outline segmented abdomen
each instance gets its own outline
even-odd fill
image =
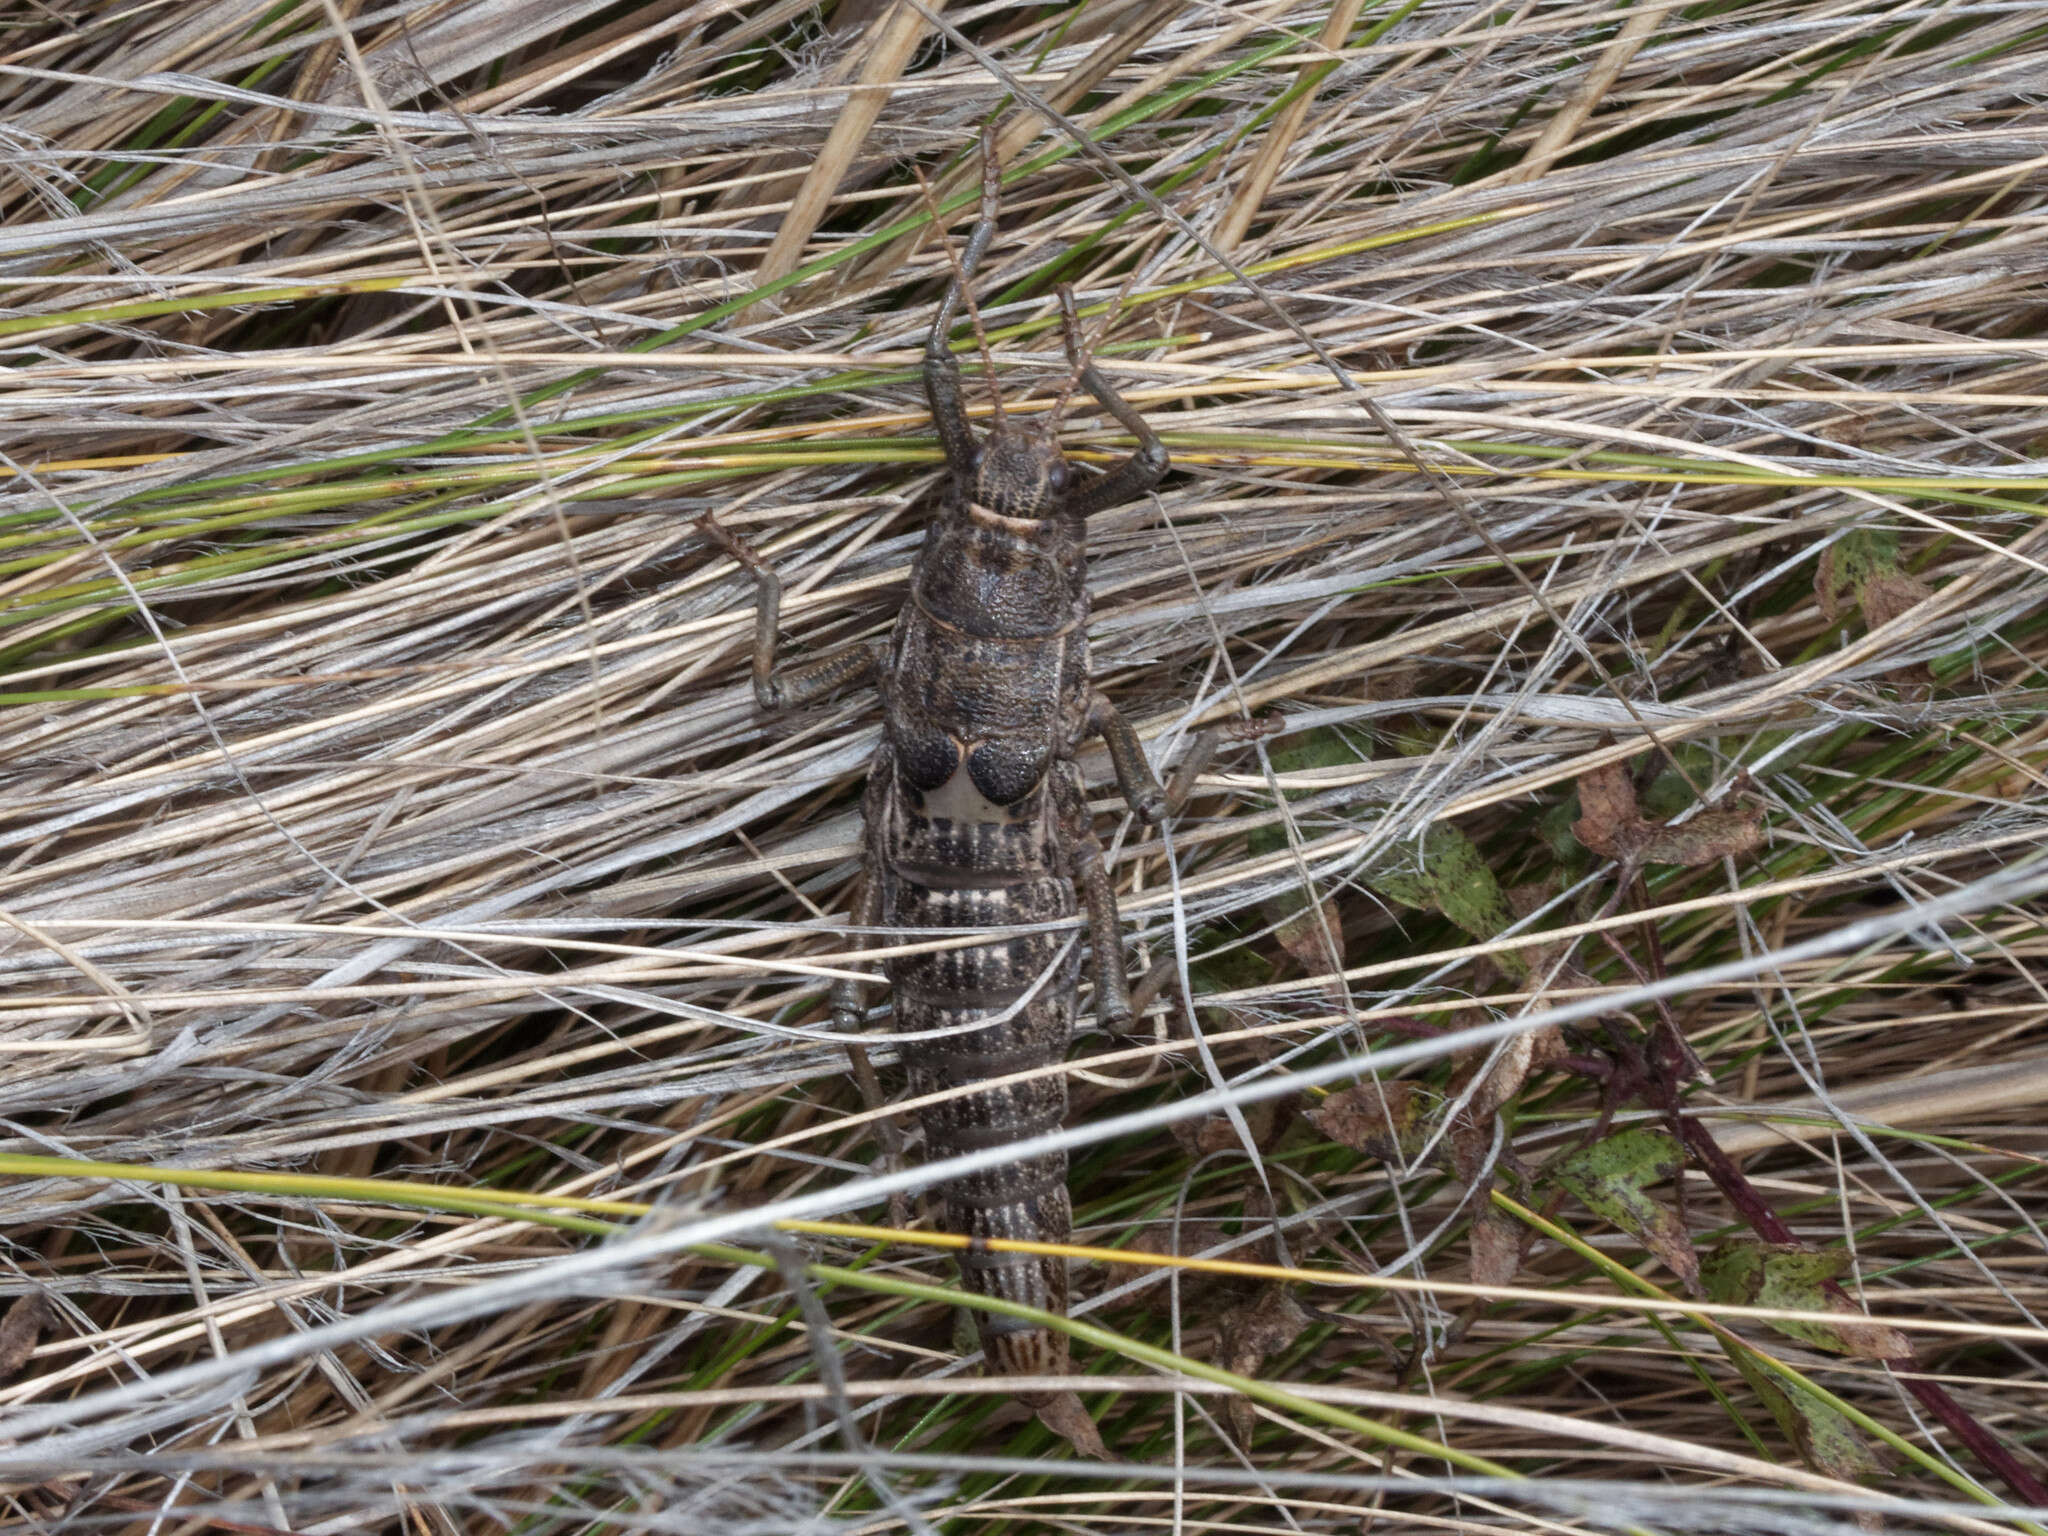
[[[977,1085],[1063,1060],[1072,1031],[1079,961],[1077,939],[1069,931],[1015,934],[973,945],[896,958],[885,964],[899,1030],[948,1032],[901,1047],[914,1096]],[[977,930],[1071,919],[1077,912],[1076,891],[1063,869],[1054,811],[1042,788],[998,821],[930,816],[911,802],[945,800],[945,795],[917,796],[892,775],[885,806],[883,921],[898,927]],[[1072,1232],[1064,1151],[1006,1162],[941,1186],[946,1230],[972,1237],[1064,1242]],[[951,1096],[920,1111],[929,1156],[934,1159],[1023,1141],[1061,1126],[1068,1106],[1065,1079],[1057,1073]],[[971,1291],[1064,1314],[1067,1287],[1063,1260],[970,1251],[961,1258],[963,1281]],[[1004,1317],[981,1313],[976,1318],[991,1369],[1012,1374],[1063,1374],[1068,1366],[1065,1336]]]

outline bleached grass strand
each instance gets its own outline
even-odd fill
[[[591,1192],[665,1187],[698,1202],[824,1195],[875,1137],[809,1014],[825,978],[901,937],[834,933],[851,870],[872,702],[851,697],[790,722],[757,718],[744,689],[750,593],[689,531],[710,509],[769,551],[790,584],[792,646],[822,653],[884,633],[931,481],[914,365],[946,267],[935,246],[891,222],[919,216],[910,164],[940,187],[1007,87],[966,49],[920,52],[800,257],[815,275],[719,318],[745,297],[851,82],[807,7],[640,4],[589,12],[585,31],[524,0],[277,15],[249,1],[30,21],[0,57],[8,452],[35,473],[0,480],[0,1104],[22,1149]],[[2037,14],[2023,2],[1820,6],[1760,1],[1626,23],[1595,4],[1365,12],[1326,50],[1327,3],[948,10],[946,18],[1041,95],[1113,59],[1082,96],[1056,99],[1118,169],[1015,110],[999,126],[1014,181],[990,252],[988,323],[1013,409],[1062,373],[1042,288],[1009,291],[1077,243],[1072,281],[1085,309],[1124,293],[1102,363],[1166,433],[1185,475],[1091,529],[1097,671],[1163,767],[1202,725],[1280,711],[1266,755],[1227,741],[1165,843],[1127,832],[1114,857],[1133,937],[1170,944],[1205,991],[1203,1084],[1239,1093],[1357,1056],[1355,1029],[1404,1014],[1455,1020],[1641,995],[1601,975],[1555,995],[1499,974],[1524,933],[1475,937],[1376,891],[1384,858],[1448,827],[1506,880],[1568,849],[1571,781],[1596,766],[1645,763],[1645,727],[1692,778],[1762,807],[1769,841],[1754,863],[1657,877],[1640,917],[1586,924],[1612,874],[1563,852],[1530,926],[1576,965],[1653,923],[1686,999],[1683,1027],[1755,1108],[1813,1103],[1742,983],[1699,984],[1752,917],[1838,1104],[1926,1069],[2022,1072],[2038,1053],[2040,901],[2026,890],[1861,961],[1798,947],[1883,914],[1911,931],[1927,895],[1997,889],[2040,838],[2040,418],[2047,122]],[[574,1420],[573,1442],[499,1439],[496,1465],[523,1468],[474,1500],[429,1461],[431,1392],[459,1411],[620,1378],[658,1387],[734,1345],[734,1387],[806,1366],[676,1297],[563,1297],[500,1310],[477,1333],[367,1334],[239,1383],[258,1429],[383,1418],[419,1474],[266,1466],[294,1522],[860,1528],[836,1475],[791,1455],[757,1501],[661,1481],[717,1421],[589,1486],[544,1454],[601,1465],[623,1421]],[[12,1188],[13,1288],[52,1287],[61,1324],[0,1401],[48,1406],[265,1332],[372,1318],[410,1285],[451,1295],[564,1262],[561,1238],[468,1219],[188,1200],[191,1251],[118,1189],[46,1182]],[[2002,1424],[2037,1373],[1997,1331],[2040,1311],[2026,1164],[1874,1134],[1790,1162],[1798,1219],[1888,1276],[1872,1297],[1987,1330],[1983,1353],[1939,1358],[1968,1407]],[[1683,1363],[1625,1323],[1571,1333],[1628,1429],[1749,1450]],[[1371,395],[1372,424],[1298,337],[1121,175],[1207,239],[1301,71],[1335,59],[1232,259]],[[1448,1217],[1425,1172],[1301,1181],[1293,1155],[1267,1158],[1381,1265]],[[1886,626],[1820,608],[1817,558],[1892,547],[1938,597]],[[945,1351],[930,1308],[896,1321],[828,1297],[851,1372],[910,1373]],[[1317,1513],[1345,1448],[1266,1427],[1242,1492]],[[1084,1220],[1134,1238],[1145,1203],[1194,1175],[1175,1142],[1119,1142],[1134,1179],[1076,1190]],[[1508,1140],[1531,1156],[1598,1112],[1598,1091],[1552,1078]],[[1073,1130],[1178,1092],[1184,1043],[1145,1082],[1076,1081]],[[1539,1341],[1489,1357],[1517,1400],[1562,1407],[1576,1380]],[[1959,1145],[2034,1155],[2009,1101],[1952,1099]],[[195,1512],[272,1525],[255,1481],[190,1463]],[[1286,1368],[1304,1388],[1374,1378],[1380,1346],[1359,1333]],[[2006,1296],[1879,1190],[1888,1161],[1983,1259]],[[1198,1413],[1176,1453],[1184,1524],[1221,1517]],[[1332,903],[1339,965],[1296,964],[1276,940],[1289,912]],[[156,1423],[169,1453],[233,1428],[231,1395]],[[725,1432],[795,1447],[800,1409],[765,1397]],[[1614,1518],[1669,1527],[1699,1491],[1638,1485]],[[1228,1303],[1190,1283],[1170,1324],[1198,1356]],[[102,1449],[115,1519],[167,1494]],[[1362,754],[1290,769],[1274,755],[1333,727]],[[1065,1480],[984,1506],[1026,1523],[1059,1515]],[[1191,1231],[1225,1211],[1241,1170],[1207,1163]],[[124,1005],[152,1021],[148,1055],[112,1053]],[[1356,1194],[1414,1206],[1412,1231],[1375,1226]],[[1388,1517],[1437,1520],[1401,1466]],[[1541,1328],[1480,1316],[1474,1354]],[[1443,1431],[1484,1452],[1514,1435],[1469,1423]],[[1070,442],[1108,453],[1108,424],[1076,418]],[[892,1251],[875,1262],[931,1278],[938,1261]],[[1454,1280],[1463,1241],[1418,1266]]]

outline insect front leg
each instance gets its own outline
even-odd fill
[[[1127,977],[1124,971],[1120,915],[1115,894],[1103,861],[1103,850],[1090,822],[1085,792],[1077,770],[1070,762],[1058,765],[1056,811],[1068,854],[1069,877],[1074,881],[1088,919],[1097,1017],[1103,1029],[1114,1036],[1128,1035],[1133,1015]]]
[[[947,344],[947,336],[963,294],[964,284],[971,279],[996,232],[1000,197],[1000,169],[995,160],[989,135],[983,134],[983,178],[979,215],[961,259],[959,272],[944,294],[927,338],[924,359],[924,381],[933,418],[950,471],[971,483],[976,443],[964,408],[959,363]]]
[[[698,521],[703,533],[752,575],[757,585],[756,631],[751,661],[753,691],[761,710],[775,712],[816,701],[843,687],[874,682],[879,674],[884,652],[880,645],[858,646],[840,654],[778,671],[779,625],[782,585],[772,567],[745,544],[709,516]]]

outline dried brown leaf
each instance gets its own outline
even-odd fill
[[[1269,1282],[1247,1301],[1229,1310],[1221,1320],[1218,1356],[1222,1368],[1240,1376],[1256,1376],[1268,1357],[1290,1346],[1311,1321],[1286,1284]],[[1228,1400],[1225,1414],[1232,1432],[1240,1444],[1248,1444],[1257,1421],[1251,1402],[1240,1397]]]
[[[1616,762],[1582,774],[1577,779],[1580,813],[1572,828],[1574,836],[1591,851],[1603,857],[1622,857],[1621,837],[1640,823],[1635,790],[1625,765]]]
[[[1238,1144],[1237,1134],[1228,1117],[1220,1114],[1210,1114],[1197,1121],[1176,1123],[1172,1128],[1173,1137],[1190,1156],[1201,1157],[1231,1148]]]
[[[1144,1228],[1123,1246],[1127,1251],[1149,1254],[1181,1256],[1198,1253],[1223,1241],[1226,1234],[1222,1223],[1210,1221],[1187,1221],[1176,1227],[1165,1225]]]
[[[1190,1154],[1199,1156],[1242,1147],[1243,1141],[1232,1119],[1224,1114],[1212,1114],[1194,1122],[1177,1122],[1171,1130],[1175,1138]],[[1290,1123],[1299,1106],[1298,1096],[1289,1095],[1281,1098],[1244,1106],[1240,1112],[1255,1148],[1263,1151],[1271,1148]]]
[[[1644,862],[1696,868],[1755,850],[1763,841],[1762,813],[1751,806],[1706,810],[1677,825],[1643,824],[1647,832],[1637,854]]]
[[[1912,575],[1892,571],[1875,575],[1865,582],[1859,593],[1860,604],[1867,626],[1875,628],[1907,612],[1932,595],[1932,588]],[[1936,678],[1926,663],[1916,663],[1889,669],[1886,679],[1902,691],[1902,696],[1926,695],[1935,687]]]
[[[1191,1257],[1223,1244],[1229,1237],[1221,1223],[1210,1221],[1185,1221],[1176,1228],[1170,1224],[1144,1228],[1120,1247],[1130,1253],[1181,1257]],[[1164,1266],[1109,1264],[1100,1267],[1108,1272],[1109,1282],[1120,1286],[1135,1281],[1138,1287],[1131,1294],[1149,1293],[1154,1287],[1164,1287],[1177,1273],[1183,1296],[1213,1290],[1225,1282],[1199,1270],[1178,1270]]]
[[[1526,1231],[1520,1224],[1496,1209],[1489,1203],[1482,1203],[1474,1215],[1471,1227],[1472,1260],[1471,1271],[1473,1284],[1505,1286],[1511,1283],[1519,1269]]]
[[[42,1291],[34,1291],[17,1298],[0,1321],[0,1381],[11,1379],[25,1367],[51,1317],[48,1301]]]
[[[1839,544],[1829,544],[1822,552],[1817,563],[1814,585],[1815,595],[1823,614],[1831,624],[1838,620],[1842,611],[1840,593],[1844,583],[1840,573]]]
[[[1829,1310],[1838,1316],[1852,1320],[1836,1323],[1832,1332],[1847,1354],[1866,1359],[1890,1361],[1912,1360],[1915,1354],[1911,1342],[1902,1331],[1888,1325],[1867,1320],[1853,1302],[1844,1297],[1829,1296]]]
[[[1321,975],[1341,971],[1344,965],[1341,919],[1335,902],[1324,897],[1313,906],[1304,906],[1279,923],[1275,931],[1276,940],[1306,975]]]
[[[1600,857],[1645,863],[1697,867],[1752,850],[1763,841],[1762,813],[1751,807],[1726,806],[1702,811],[1677,826],[1640,816],[1633,785],[1622,765],[1611,765],[1579,776],[1577,783],[1581,814],[1571,829],[1581,844]]]
[[[1867,626],[1876,628],[1903,614],[1933,595],[1931,587],[1916,577],[1901,572],[1890,572],[1871,576],[1863,585],[1859,593],[1860,606]]]
[[[1066,1440],[1082,1455],[1105,1462],[1113,1459],[1103,1440],[1099,1429],[1075,1393],[1067,1391],[1034,1396],[1031,1403],[1041,1423]]]
[[[1453,1173],[1471,1196],[1483,1195],[1479,1185],[1487,1169],[1487,1159],[1493,1145],[1493,1119],[1475,1121],[1468,1113],[1460,1115],[1443,1140]],[[1485,1182],[1490,1189],[1489,1176]]]
[[[1550,1059],[1556,1052],[1560,1029],[1555,1025],[1512,1035],[1490,1054],[1491,1063],[1462,1115],[1475,1123],[1489,1120],[1520,1091],[1540,1057]],[[1463,1096],[1462,1080],[1453,1084],[1451,1097],[1455,1099]]]
[[[1332,1095],[1305,1116],[1316,1128],[1344,1146],[1388,1162],[1405,1163],[1419,1153],[1428,1135],[1429,1119],[1444,1102],[1436,1089],[1410,1079],[1381,1083],[1367,1081]]]

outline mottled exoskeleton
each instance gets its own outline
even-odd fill
[[[864,874],[852,919],[862,929],[1012,930],[971,945],[886,960],[898,1032],[945,1032],[903,1048],[913,1095],[969,1088],[921,1111],[928,1154],[935,1158],[1023,1141],[1062,1124],[1067,1084],[1057,1071],[1014,1084],[996,1080],[1063,1061],[1075,1018],[1080,947],[1076,930],[1057,926],[1085,912],[1099,1020],[1122,1033],[1131,1015],[1115,897],[1091,823],[1075,753],[1091,734],[1104,738],[1123,798],[1146,821],[1162,815],[1166,798],[1130,725],[1090,682],[1084,543],[1087,517],[1149,491],[1169,469],[1160,439],[1080,353],[1069,309],[1066,342],[1078,380],[1137,441],[1137,452],[1100,475],[1081,471],[1059,452],[1056,418],[1034,433],[1003,418],[978,442],[963,407],[960,371],[946,338],[964,290],[995,231],[996,183],[991,162],[978,221],[927,339],[923,379],[949,471],[890,642],[777,673],[775,665],[780,586],[769,567],[720,534],[760,583],[753,686],[763,709],[780,710],[872,677],[882,692],[886,725],[864,800]],[[969,1237],[1065,1241],[1071,1228],[1064,1152],[1016,1160],[942,1186],[945,1226]],[[969,1290],[1063,1313],[1067,1289],[1063,1262],[975,1247],[960,1262]],[[990,1368],[1005,1373],[1058,1374],[1068,1367],[1065,1336],[1005,1316],[978,1316]],[[832,995],[836,1022],[852,1030],[863,1015],[860,983],[840,983]]]

